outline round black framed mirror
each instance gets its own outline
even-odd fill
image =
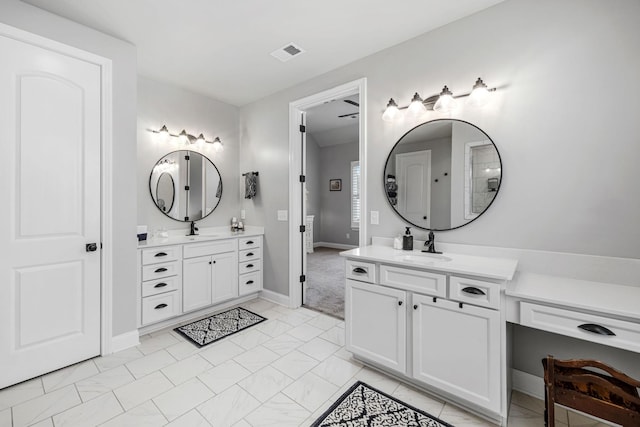
[[[396,143],[388,155],[385,165],[383,179],[384,191],[392,208],[403,220],[421,229],[443,231],[461,227],[473,221],[485,212],[493,202],[502,182],[502,161],[496,146],[486,133],[471,123],[455,119],[436,119],[419,125],[405,133]]]
[[[149,183],[150,194],[157,208],[167,216],[178,221],[197,221],[209,215],[219,204],[222,194],[222,180],[219,171],[212,161],[200,153],[189,150],[179,150],[167,154],[156,163],[150,174]]]

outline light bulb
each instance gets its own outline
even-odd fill
[[[456,107],[457,103],[453,97],[451,92],[446,85],[445,85],[437,101],[434,106],[434,111],[442,113],[447,113],[452,111]]]
[[[186,130],[183,129],[180,133],[179,136],[179,141],[184,144],[186,145],[189,141],[188,134],[187,135]]]
[[[213,142],[213,147],[217,153],[223,150],[223,145],[219,137],[216,137]]]
[[[424,104],[422,99],[417,92],[414,95],[408,108],[408,113],[415,117],[419,116],[427,112],[426,106]]]
[[[197,137],[196,142],[196,143],[201,144],[203,144],[205,141],[205,139],[202,133]]]
[[[486,105],[489,101],[489,91],[486,84],[482,80],[481,78],[478,78],[471,92],[467,101],[467,104],[473,107],[482,107]]]
[[[399,110],[397,104],[391,97],[387,105],[386,109],[383,114],[382,117],[383,120],[389,122],[393,121],[398,114]]]

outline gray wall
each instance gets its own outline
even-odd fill
[[[320,183],[321,205],[321,232],[319,238],[320,242],[343,244],[358,246],[359,232],[351,229],[351,211],[350,172],[351,162],[358,160],[358,142],[339,144],[320,148],[320,166],[321,174]],[[329,179],[342,179],[342,191],[329,191]],[[348,232],[350,237],[345,237]]]
[[[437,93],[445,83],[456,93],[468,91],[477,77],[481,76],[491,86],[500,86],[489,106],[481,110],[460,108],[449,116],[475,123],[493,139],[503,159],[503,180],[500,192],[488,212],[466,227],[438,234],[437,238],[448,242],[635,258],[640,258],[640,228],[637,223],[640,199],[636,183],[640,128],[637,117],[640,88],[640,56],[632,54],[640,50],[640,1],[618,0],[614,4],[601,0],[528,1],[508,0],[493,7],[241,108],[241,168],[260,168],[266,179],[261,181],[265,203],[246,206],[251,217],[266,227],[265,288],[288,295],[288,223],[275,221],[276,209],[288,209],[288,162],[288,103],[361,77],[367,77],[367,125],[368,209],[380,212],[380,225],[370,225],[368,235],[395,236],[404,225],[387,203],[380,179],[388,152],[398,138],[418,123],[407,119],[402,123],[383,123],[380,115],[390,96],[405,106],[416,89],[424,97]],[[516,365],[526,369],[527,363],[516,359]],[[426,118],[444,117],[431,111]],[[416,238],[426,238],[426,233],[416,233]],[[539,173],[542,164],[546,173]]]
[[[0,22],[95,54],[112,60],[113,72],[112,109],[113,125],[111,130],[113,140],[112,155],[115,172],[111,183],[113,196],[112,214],[113,228],[113,248],[104,247],[104,251],[111,251],[113,258],[113,265],[111,273],[113,278],[113,334],[118,335],[136,329],[136,212],[136,188],[130,184],[136,180],[135,139],[136,113],[136,48],[129,44],[16,0],[1,0],[0,5]]]
[[[306,173],[307,201],[307,215],[314,215],[313,241],[316,242],[320,241],[321,225],[321,179],[320,150],[312,134],[308,133],[306,139]]]
[[[181,88],[142,77],[138,77],[138,130],[137,159],[138,223],[156,229],[161,226],[167,229],[187,229],[189,224],[171,219],[159,211],[150,196],[149,187],[149,176],[156,162],[169,152],[185,149],[196,151],[208,157],[217,167],[222,178],[223,186],[222,198],[216,209],[207,217],[197,222],[199,227],[206,227],[230,224],[231,217],[240,215],[240,190],[241,174],[239,167],[238,108],[233,106]],[[195,143],[187,146],[170,141],[161,141],[157,134],[151,133],[149,129],[158,130],[164,123],[172,133],[177,134],[183,129],[197,137],[201,132],[210,142],[218,135],[224,145],[224,151],[216,152],[210,143],[201,147]],[[259,223],[246,221],[248,225],[262,225]]]

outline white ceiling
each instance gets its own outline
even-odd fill
[[[171,83],[237,106],[241,106],[381,50],[387,48],[498,3],[503,0],[404,0],[400,1],[378,0],[239,0],[22,0],[31,4],[134,44],[138,49],[138,68],[140,74],[156,80]],[[270,56],[271,52],[292,42],[304,48],[306,52],[284,63]]]
[[[317,144],[321,147],[358,141],[359,123],[359,107],[343,101],[348,100],[352,102],[359,103],[359,95],[355,94],[343,98],[332,100],[306,110],[306,119],[307,131],[313,138]]]

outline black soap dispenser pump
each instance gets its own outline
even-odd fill
[[[412,236],[410,231],[410,227],[406,227],[406,231],[404,236],[403,237],[403,250],[413,250],[413,236]]]

